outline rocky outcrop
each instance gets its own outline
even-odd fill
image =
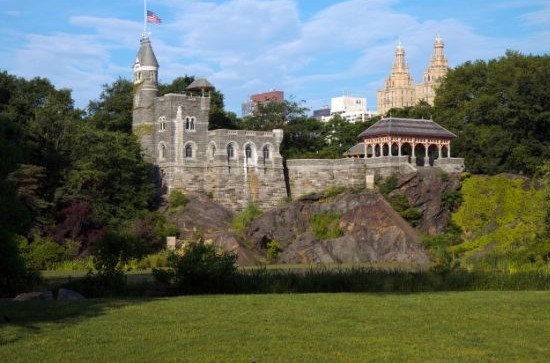
[[[270,210],[254,220],[244,233],[244,238],[255,246],[264,249],[270,241],[275,241],[282,249],[276,261],[282,263],[331,263],[354,262],[401,262],[424,263],[429,261],[427,254],[419,244],[420,239],[417,231],[408,225],[391,207],[378,192],[364,190],[359,192],[348,191],[333,197],[327,197],[322,194],[311,195],[282,207]],[[328,212],[340,215],[338,224],[342,233],[341,237],[326,240],[315,237],[310,222],[314,215]]]
[[[168,218],[172,219],[180,233],[179,239],[186,240],[195,241],[199,236],[205,240],[212,240],[215,245],[223,247],[226,250],[236,253],[238,257],[238,263],[241,265],[248,265],[256,263],[261,253],[240,242],[239,236],[231,230],[231,222],[234,216],[232,212],[212,200],[203,194],[187,194],[189,201],[185,207],[180,207],[172,210],[168,209],[165,212]]]
[[[68,289],[64,288],[60,288],[58,291],[57,300],[82,300],[86,298],[81,294],[75,291]]]
[[[234,214],[202,194],[188,195],[189,203],[184,207],[166,211],[167,216],[174,221],[180,232],[180,239],[195,240],[198,234],[227,250],[237,253],[240,266],[254,264],[268,257],[266,253],[269,242],[274,241],[280,248],[280,253],[271,261],[281,263],[334,263],[357,262],[398,262],[425,263],[429,261],[428,253],[421,247],[419,232],[431,235],[443,232],[450,216],[449,212],[442,207],[442,196],[447,191],[460,189],[459,174],[444,174],[437,168],[425,168],[416,173],[400,176],[396,189],[391,193],[403,193],[412,207],[421,209],[423,213],[417,230],[410,226],[388,203],[380,193],[371,190],[349,191],[333,196],[321,193],[313,194],[282,206],[267,211],[257,218],[240,234],[230,229]],[[314,235],[311,220],[315,214],[333,213],[338,216],[338,226],[342,233],[340,237],[328,239],[319,238]]]
[[[447,174],[437,168],[419,168],[417,172],[400,176],[396,188],[392,193],[402,192],[408,199],[412,207],[419,208],[423,213],[418,227],[421,232],[427,235],[433,235],[443,233],[451,215],[449,211],[442,207],[442,197],[446,191],[460,190],[460,174]]]
[[[13,300],[14,301],[21,301],[42,300],[53,300],[53,295],[51,291],[43,291],[27,292],[18,294]]]

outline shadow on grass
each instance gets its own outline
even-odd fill
[[[122,308],[130,304],[136,304],[150,301],[152,299],[95,299],[75,301],[58,301],[54,300],[50,301],[30,301],[18,302],[5,299],[0,300],[0,346],[13,343],[26,336],[40,333],[42,324],[52,324],[61,327],[68,324],[75,324],[86,319],[89,319],[103,315],[110,310]]]

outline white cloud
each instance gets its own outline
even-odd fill
[[[532,12],[527,13],[520,16],[521,19],[525,21],[528,25],[546,25],[550,24],[550,6],[546,6],[546,7],[540,10]]]
[[[7,11],[3,11],[3,14],[13,17],[19,17],[21,14],[21,12],[16,10],[5,10]]]
[[[401,11],[398,2],[393,0],[353,0],[337,2],[304,19],[300,14],[298,0],[235,0],[219,2],[203,1],[158,0],[158,4],[171,11],[166,15],[159,13],[165,23],[151,26],[153,46],[160,64],[159,77],[164,83],[184,74],[208,77],[226,96],[226,103],[234,112],[249,94],[277,87],[302,99],[312,99],[311,104],[325,104],[345,90],[368,98],[370,106],[375,103],[376,92],[391,69],[397,39],[402,38],[413,77],[419,80],[431,56],[434,37],[439,31],[445,40],[445,49],[451,66],[472,59],[484,59],[502,55],[507,48],[536,52],[548,47],[548,29],[515,38],[481,36],[479,30],[456,19],[436,19],[422,20]],[[27,34],[21,47],[2,51],[1,56],[9,61],[9,70],[27,77],[38,75],[50,78],[57,86],[72,88],[78,105],[85,106],[88,100],[98,97],[102,83],[112,83],[118,76],[131,77],[131,65],[138,48],[143,25],[139,22],[110,17],[74,16],[68,19],[71,30],[49,34]],[[522,15],[522,19],[529,24],[548,24],[548,9]]]

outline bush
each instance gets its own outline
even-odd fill
[[[275,261],[279,254],[282,250],[279,243],[275,241],[271,241],[267,243],[267,248],[266,252],[269,260],[271,261]]]
[[[172,275],[175,286],[179,292],[186,294],[205,293],[211,293],[232,291],[231,285],[233,284],[235,275],[237,270],[236,265],[237,257],[235,254],[225,251],[199,239],[197,242],[189,243],[184,247],[176,251],[170,258],[170,269],[168,274],[156,272],[155,276],[166,282],[166,277]]]
[[[36,270],[44,270],[49,269],[57,263],[58,263],[66,259],[66,248],[49,238],[43,238],[39,236],[35,236],[34,240],[30,243],[26,238],[21,237],[18,242],[19,248],[26,265],[28,268]]]
[[[170,193],[169,198],[170,208],[177,208],[181,206],[185,207],[189,202],[189,200],[183,192],[176,190],[174,190]]]
[[[40,276],[37,272],[27,270],[23,258],[20,257],[15,235],[0,228],[0,297],[7,297],[21,291],[29,289],[40,282]]]
[[[100,239],[91,246],[91,251],[93,258],[94,267],[97,271],[107,275],[116,270],[120,270],[133,258],[141,259],[145,254],[146,250],[145,248],[136,237],[128,234],[121,234],[109,231]]]
[[[336,213],[326,212],[327,213],[314,214],[310,221],[315,237],[322,240],[327,239],[339,238],[343,234],[340,228],[339,229],[340,214]]]
[[[456,211],[460,206],[463,202],[463,197],[460,191],[454,190],[448,190],[444,192],[443,191],[441,203],[442,207],[449,211]]]
[[[261,210],[253,204],[249,204],[246,209],[236,215],[233,219],[231,224],[234,229],[239,232],[245,229],[251,222],[254,218],[262,214]]]
[[[398,178],[397,174],[393,174],[386,179],[386,180],[381,183],[380,182],[379,189],[380,193],[386,196],[393,191],[396,187],[398,183]]]
[[[416,227],[423,214],[422,210],[418,208],[413,208],[411,207],[400,213],[401,216],[414,227]]]

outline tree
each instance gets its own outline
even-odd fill
[[[261,102],[256,104],[252,115],[244,118],[240,125],[242,129],[259,130],[264,130],[281,129],[288,123],[307,118],[307,108],[303,107],[299,102],[286,100],[282,101],[273,101]]]
[[[131,133],[132,129],[133,87],[132,81],[120,78],[110,85],[104,84],[99,100],[90,101],[87,110],[88,121],[96,127],[100,129],[111,131],[118,131],[126,133]]]
[[[437,90],[433,111],[434,120],[459,136],[453,145],[453,154],[463,157],[469,170],[475,173],[493,173],[510,172],[532,175],[540,164],[550,157],[550,90],[547,86],[550,82],[550,55],[538,56],[526,56],[509,50],[504,57],[487,61],[467,62],[450,71]]]

